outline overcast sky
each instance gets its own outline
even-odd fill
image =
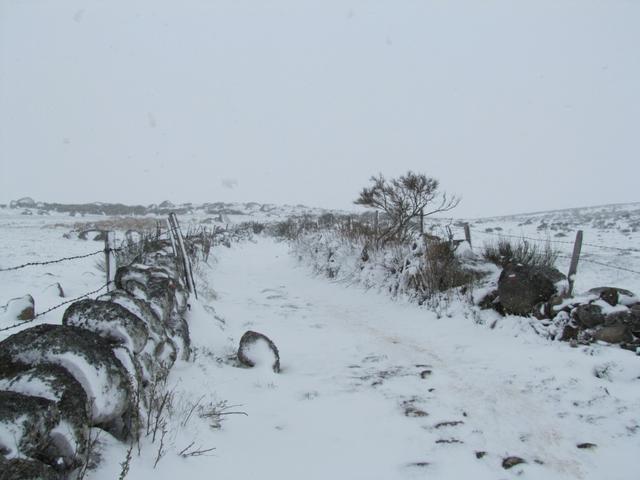
[[[27,195],[39,200],[64,202],[115,201],[127,203],[253,201],[347,208],[372,174],[398,175],[410,169],[438,178],[444,190],[463,196],[457,216],[482,216],[640,200],[640,1],[634,0],[463,0],[314,0],[0,0],[0,204]]]

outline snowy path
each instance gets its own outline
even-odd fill
[[[385,295],[314,278],[288,254],[286,245],[263,240],[217,252],[220,261],[206,272],[218,299],[208,298],[203,284],[201,297],[226,321],[225,327],[200,305],[194,306],[191,323],[193,341],[198,351],[195,362],[178,364],[171,379],[185,402],[203,397],[227,401],[249,415],[226,415],[221,430],[214,430],[199,422],[173,434],[171,448],[177,452],[194,440],[199,447],[217,447],[212,455],[183,459],[170,452],[153,471],[153,454],[133,462],[130,478],[162,478],[279,479],[321,479],[488,478],[554,478],[637,479],[635,458],[640,450],[640,359],[628,352],[598,347],[584,351],[506,328],[491,330],[463,317],[437,319],[426,310],[389,300]],[[250,329],[269,335],[281,350],[282,374],[236,367],[231,359],[241,334]],[[91,478],[113,478],[116,469],[113,451],[109,463]],[[505,456],[521,456],[527,463],[505,471],[500,464]],[[577,449],[578,443],[598,444],[595,449]],[[594,375],[595,368],[604,369],[603,379]]]

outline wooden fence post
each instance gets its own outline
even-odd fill
[[[168,230],[169,238],[171,243],[174,256],[177,258],[177,251],[175,242],[174,233],[170,219],[168,218],[166,221]]]
[[[111,236],[109,231],[106,231],[105,234],[104,244],[105,262],[106,284],[106,288],[107,292],[110,292],[111,274]]]
[[[469,243],[470,247],[472,246],[471,235],[470,231],[470,227],[468,223],[464,223],[464,228],[465,240]]]
[[[576,235],[571,262],[568,275],[569,285],[569,296],[572,296],[575,280],[575,276],[577,272],[577,268],[580,256],[582,244],[583,236],[583,230],[578,230]]]
[[[192,272],[190,258],[188,256],[184,243],[184,238],[178,221],[175,213],[170,213],[170,220],[175,230],[178,246],[180,250],[184,268],[185,278],[188,290],[194,294],[197,300],[198,297]]]

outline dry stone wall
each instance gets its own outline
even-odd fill
[[[189,329],[186,319],[189,296],[180,276],[169,242],[158,242],[134,264],[119,268],[116,274],[114,290],[95,299],[86,299],[71,304],[64,313],[61,325],[45,324],[23,330],[0,342],[0,480],[19,479],[72,479],[87,461],[91,427],[103,429],[122,441],[130,441],[140,435],[140,420],[149,406],[149,391],[158,378],[164,378],[178,358],[188,360],[190,355]]]

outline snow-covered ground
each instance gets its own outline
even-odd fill
[[[233,410],[247,413],[224,416],[221,428],[211,428],[205,417],[173,425],[166,454],[153,470],[157,447],[143,441],[142,456],[133,458],[129,478],[232,478],[241,479],[346,478],[350,479],[455,478],[546,478],[636,479],[635,457],[640,448],[640,362],[632,352],[601,346],[573,349],[568,344],[543,340],[535,334],[505,325],[492,330],[460,315],[436,319],[434,314],[415,305],[395,302],[380,294],[316,278],[288,254],[288,245],[264,239],[217,252],[218,262],[202,271],[218,296],[201,295],[202,304],[194,306],[189,320],[197,355],[194,363],[182,363],[172,372],[169,383],[183,403],[175,415],[182,419],[192,404],[227,401]],[[232,359],[239,337],[248,329],[266,333],[280,348],[282,373],[239,368]],[[115,443],[104,452],[104,463],[90,478],[102,480],[116,478],[127,447]],[[192,442],[200,449],[216,448],[204,456],[183,458],[176,454]],[[516,455],[528,462],[506,471],[502,467],[503,458]],[[585,442],[598,445],[589,449],[576,448]]]
[[[288,245],[260,237],[256,242],[215,248],[214,258],[198,269],[200,301],[193,301],[189,320],[195,353],[193,362],[178,362],[169,377],[167,389],[174,394],[171,415],[156,468],[160,439],[145,436],[133,452],[127,479],[216,478],[233,479],[384,479],[425,478],[636,479],[636,459],[640,444],[640,358],[627,351],[600,345],[572,348],[566,343],[547,341],[513,318],[502,318],[494,329],[474,322],[472,309],[455,304],[439,319],[428,309],[392,299],[385,294],[313,276],[309,268],[290,255]],[[103,248],[100,242],[61,238],[75,219],[10,215],[1,218],[0,267],[87,253]],[[37,311],[60,300],[47,286],[59,280],[69,297],[102,286],[104,275],[94,267],[97,257],[0,274],[0,300],[33,293]],[[240,368],[233,359],[240,338],[247,329],[267,334],[280,349],[282,372]],[[629,273],[585,264],[579,267],[579,289],[610,284],[640,292],[639,278]],[[101,466],[86,477],[95,480],[119,478],[128,447],[100,434]],[[536,224],[518,225],[522,220],[495,219],[472,224],[472,230],[500,227],[504,233],[541,235]],[[603,260],[637,270],[638,251],[630,248],[624,257],[612,249]],[[593,228],[593,235],[604,235],[598,243],[621,247],[630,235]],[[527,462],[504,471],[503,458],[519,456]],[[43,322],[59,323],[64,308],[45,315]],[[595,444],[593,448],[576,448],[582,444]],[[3,339],[13,331],[0,333]]]

